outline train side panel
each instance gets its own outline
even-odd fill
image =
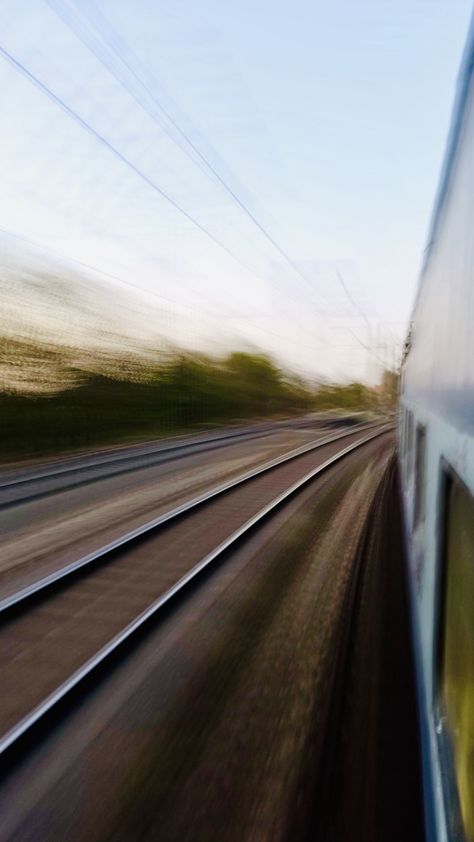
[[[402,366],[399,443],[419,688],[422,725],[427,816],[430,840],[474,839],[474,612],[469,611],[474,602],[474,532],[468,522],[474,523],[474,133],[473,38],[471,32],[465,54],[450,138],[416,304],[406,357]]]

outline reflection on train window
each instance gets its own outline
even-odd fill
[[[406,450],[406,459],[407,471],[408,475],[411,471],[412,461],[413,437],[413,414],[409,411],[407,411],[406,428],[406,436],[405,440]]]
[[[416,463],[415,486],[414,517],[415,526],[419,524],[424,519],[425,509],[425,460],[426,438],[426,433],[424,427],[418,426],[416,434]]]
[[[406,456],[406,444],[407,422],[407,410],[402,406],[401,413],[401,428],[400,447],[403,458]]]
[[[444,603],[441,658],[441,684],[442,706],[452,744],[460,807],[467,840],[474,841],[474,500],[461,484],[453,480],[448,491],[447,508],[447,524],[444,593]]]

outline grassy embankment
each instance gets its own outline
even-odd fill
[[[120,376],[83,372],[70,372],[74,386],[46,394],[29,395],[11,391],[0,391],[0,456],[3,460],[48,454],[124,441],[138,440],[247,419],[282,416],[341,406],[351,409],[364,409],[374,405],[374,394],[358,384],[342,387],[327,386],[318,391],[296,376],[283,372],[267,356],[238,352],[221,359],[178,353],[144,371],[135,380]]]

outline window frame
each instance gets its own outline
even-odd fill
[[[401,425],[400,446],[401,454],[403,459],[406,460],[406,444],[407,422],[407,415],[408,411],[404,405],[401,408],[402,417],[401,415]]]
[[[433,690],[433,711],[441,773],[443,797],[449,834],[449,838],[455,839],[459,842],[466,840],[458,788],[454,748],[449,730],[445,725],[447,721],[442,692],[446,613],[446,598],[449,532],[449,497],[454,483],[460,486],[474,502],[474,494],[450,463],[443,455],[440,460],[438,477],[437,516],[438,529],[436,539],[436,557],[434,591],[433,655],[432,660]]]
[[[425,423],[417,422],[414,428],[414,455],[413,462],[415,475],[414,480],[413,515],[413,528],[416,529],[422,525],[425,521],[426,515],[427,471],[427,429]],[[420,447],[420,440],[423,443],[422,452]],[[422,453],[422,461],[420,465],[420,452]]]
[[[408,480],[412,474],[413,452],[414,415],[411,410],[407,409],[406,423],[405,444],[404,442],[405,450],[406,475]]]

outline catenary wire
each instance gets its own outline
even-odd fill
[[[221,175],[206,155],[201,150],[158,99],[155,94],[126,58],[112,42],[121,40],[109,21],[100,12],[100,23],[97,23],[97,9],[96,20],[91,24],[109,49],[134,78],[146,93],[156,107],[166,118],[193,152],[231,198],[239,207],[292,269],[308,286],[311,292],[315,293],[313,285],[291,257],[272,235],[268,231],[246,204],[238,195]],[[117,75],[110,63],[100,56],[84,35],[79,31],[75,21],[68,14],[69,10],[61,0],[45,0],[50,7],[109,71],[114,77],[131,95],[140,106],[156,121],[156,112],[150,110],[142,101],[137,99],[136,94],[127,83]],[[175,144],[177,139],[159,122],[160,127],[164,129]],[[134,57],[135,63],[140,63],[128,44],[127,52]],[[80,8],[90,21],[90,16],[85,5]],[[187,151],[180,146],[181,151]],[[189,156],[195,162],[193,156]]]
[[[124,155],[106,138],[76,112],[60,97],[36,76],[23,64],[2,46],[0,44],[0,55],[33,84],[63,111],[83,128],[87,133],[91,135],[140,178],[200,231],[251,274],[256,275],[253,269],[246,264],[237,256],[210,231],[194,217],[129,159]]]

